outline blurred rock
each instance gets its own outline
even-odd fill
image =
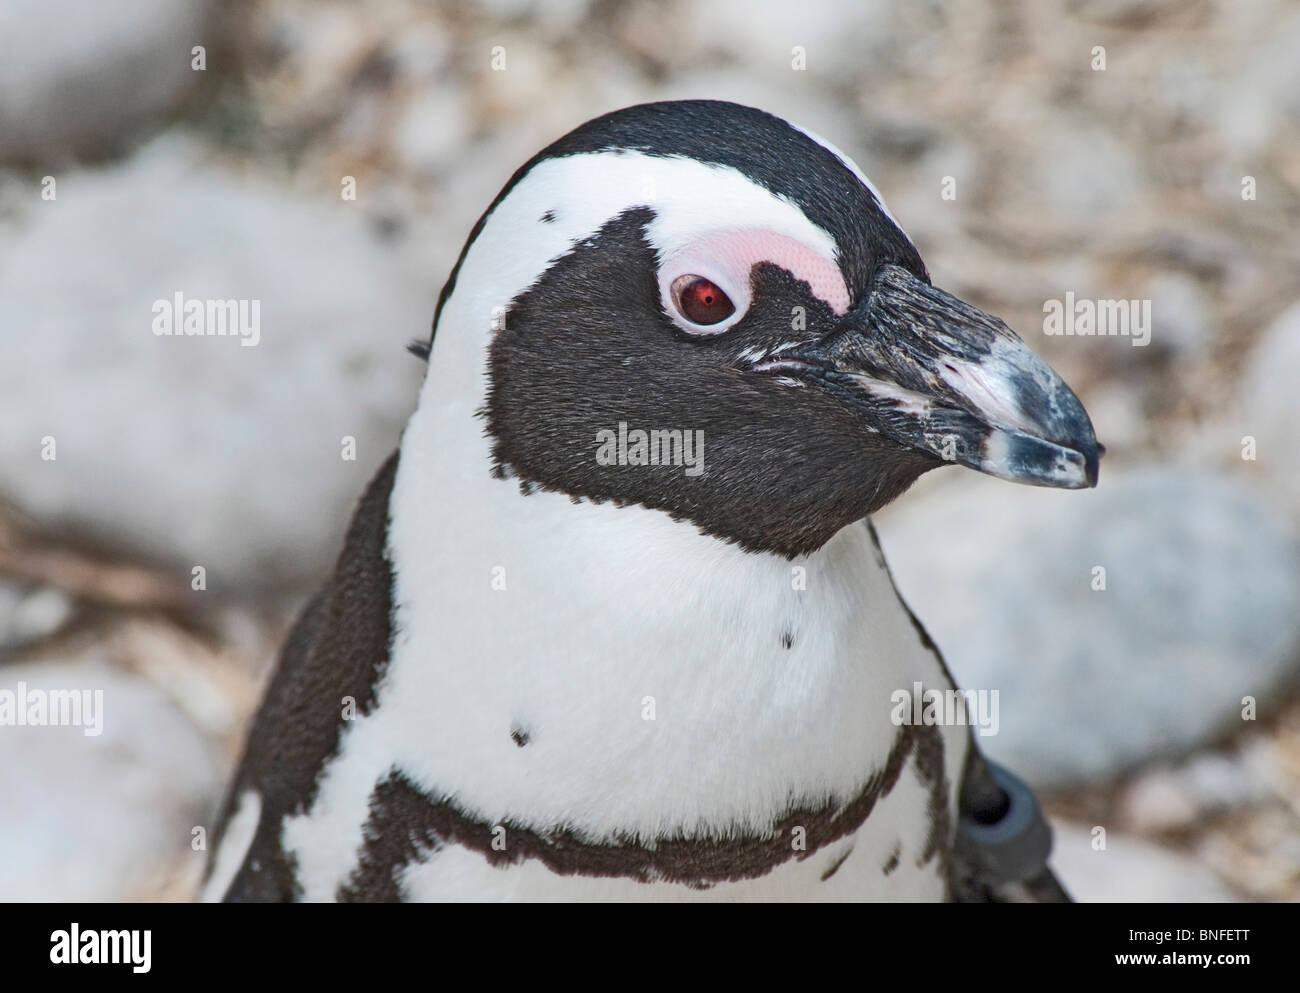
[[[809,0],[793,5],[776,0],[719,0],[706,4],[676,4],[658,9],[658,16],[678,26],[667,34],[674,44],[673,62],[711,62],[727,60],[744,65],[750,74],[777,80],[790,88],[802,88],[807,77],[841,82],[874,67],[890,56],[893,45],[888,42],[893,11],[890,4],[872,0],[847,5],[830,0]],[[800,47],[803,70],[794,69],[795,47]]]
[[[1199,857],[1223,878],[1256,900],[1289,902],[1294,903],[1300,890],[1300,829],[1294,809],[1279,804],[1255,810],[1250,817],[1240,817],[1202,839],[1196,851]]]
[[[394,448],[414,402],[424,368],[403,346],[427,335],[440,274],[413,273],[393,251],[380,245],[363,219],[364,182],[357,203],[342,202],[336,191],[313,203],[269,184],[242,183],[209,168],[179,169],[153,155],[120,171],[71,175],[60,180],[58,199],[31,211],[28,227],[0,275],[0,343],[21,361],[0,364],[0,391],[12,413],[0,423],[0,492],[49,527],[88,534],[190,572],[196,565],[207,569],[207,588],[252,590],[314,582],[327,571],[339,549],[345,523],[375,468]],[[153,330],[161,305],[171,305],[177,292],[187,300],[242,300],[260,307],[259,343],[235,336],[159,336]],[[344,437],[355,438],[356,461],[344,460]],[[47,438],[53,439],[57,459],[42,458]]]
[[[1266,742],[1256,740],[1243,752],[1210,751],[1200,754],[1177,766],[1159,765],[1144,771],[1124,788],[1119,798],[1119,809],[1126,825],[1139,833],[1192,829],[1200,822],[1232,810],[1267,801],[1275,795],[1273,783],[1278,777]]]
[[[0,726],[0,880],[0,894],[10,901],[122,901],[151,883],[158,861],[190,852],[192,827],[205,823],[223,787],[210,745],[160,692],[143,680],[123,674],[97,660],[9,667],[0,670],[0,692],[13,691],[24,681],[28,690],[102,690],[102,734],[86,735],[82,726]]]
[[[1203,356],[1220,337],[1219,329],[1214,326],[1213,303],[1198,281],[1185,274],[1164,272],[1153,277],[1147,284],[1144,295],[1152,301],[1151,316],[1151,343],[1157,348],[1166,350],[1180,357]]]
[[[73,601],[62,591],[48,587],[29,589],[0,580],[0,654],[49,636],[61,628],[73,614]]]
[[[1168,768],[1161,766],[1144,773],[1124,790],[1119,802],[1119,809],[1126,825],[1142,834],[1188,828],[1194,824],[1200,811],[1184,780]]]
[[[1191,795],[1205,812],[1215,812],[1262,801],[1271,795],[1267,775],[1270,771],[1266,763],[1267,750],[1258,746],[1254,751],[1238,755],[1211,752],[1193,757],[1181,771]]]
[[[1053,825],[1055,837],[1051,864],[1065,888],[1078,902],[1238,903],[1238,898],[1223,886],[1216,875],[1192,859],[1149,843],[1107,830],[1104,851],[1093,849],[1093,835],[1090,827],[1058,822]]]
[[[404,111],[395,138],[397,156],[406,167],[417,173],[438,173],[454,162],[467,143],[473,123],[466,98],[458,87],[442,85],[429,87],[424,93],[416,97]]]
[[[1248,464],[1274,491],[1296,520],[1300,522],[1300,446],[1297,442],[1299,400],[1296,391],[1300,383],[1300,303],[1296,303],[1276,318],[1260,337],[1242,373],[1240,391],[1240,435],[1256,438],[1256,461]]]
[[[1120,382],[1107,382],[1102,383],[1088,393],[1087,409],[1094,426],[1097,437],[1103,441],[1112,457],[1127,450],[1136,449],[1150,441],[1154,424],[1145,416],[1142,406],[1142,395]]]
[[[1227,730],[1241,727],[1242,698],[1250,695],[1267,711],[1296,672],[1300,642],[1300,545],[1281,516],[1239,483],[1162,466],[1127,473],[1103,465],[1099,490],[1067,492],[1018,487],[970,473],[879,518],[882,539],[900,591],[930,631],[962,687],[1000,691],[1000,731],[980,739],[985,750],[1041,788],[1108,780],[1150,758],[1183,753]],[[1106,590],[1093,590],[1097,567],[1104,567]]]
[[[105,4],[96,0],[11,0],[0,7],[0,38],[4,39],[5,56],[0,61],[0,161],[38,162],[72,155],[102,153],[142,124],[171,111],[206,75],[191,68],[191,48],[200,44],[213,47],[208,26],[213,5],[209,0],[140,0],[127,4]]]
[[[1300,41],[1300,14],[1293,4],[1262,3],[1243,19],[1246,24],[1253,22],[1258,31],[1253,40],[1252,57],[1241,61],[1237,71],[1224,78],[1211,105],[1218,137],[1234,164],[1254,163],[1286,124],[1293,129],[1300,123],[1300,62],[1295,57]],[[1239,20],[1227,8],[1218,13],[1226,20]]]
[[[1027,154],[1025,182],[1043,207],[1067,225],[1096,225],[1109,216],[1122,214],[1145,191],[1145,179],[1131,148],[1108,130],[1081,117],[1072,119],[1055,116],[1045,122],[1048,126],[1045,133],[1030,129],[1023,151]]]

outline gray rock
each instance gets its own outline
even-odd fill
[[[1121,213],[1132,206],[1144,189],[1145,180],[1140,165],[1131,148],[1107,130],[1081,117],[1071,118],[1063,116],[1052,120],[1050,129],[1027,146],[1028,158],[1024,183],[1046,211],[1058,213],[1073,223]]]
[[[1297,386],[1300,382],[1300,303],[1296,303],[1276,318],[1260,337],[1241,375],[1239,435],[1256,439],[1255,461],[1244,463],[1244,468],[1261,479],[1289,511],[1295,521],[1300,522],[1300,446],[1296,442],[1297,418]]]
[[[1194,827],[1201,812],[1199,805],[1191,794],[1184,777],[1162,765],[1143,773],[1123,791],[1118,807],[1124,823],[1140,833],[1147,834],[1165,831],[1182,830]]]
[[[1144,770],[1121,791],[1118,806],[1125,825],[1139,833],[1194,829],[1199,825],[1226,812],[1266,802],[1281,792],[1274,786],[1278,779],[1277,763],[1266,738],[1255,736],[1240,750],[1203,752],[1176,766],[1160,764]]]
[[[455,87],[444,85],[433,85],[415,97],[402,113],[395,137],[395,149],[398,157],[406,167],[419,174],[436,174],[453,164],[467,143],[472,126],[472,116],[465,94]]]
[[[1192,859],[1135,838],[1107,831],[1104,850],[1094,849],[1094,836],[1090,827],[1057,822],[1054,826],[1055,839],[1051,863],[1059,879],[1074,899],[1081,902],[1158,903],[1226,903],[1238,901],[1213,872]]]
[[[871,70],[895,54],[895,45],[884,40],[893,34],[891,5],[875,1],[845,4],[827,0],[806,0],[796,6],[776,0],[722,0],[706,4],[676,4],[668,15],[680,26],[668,34],[678,51],[677,59],[698,64],[716,64],[719,50],[732,62],[745,67],[748,75],[778,80],[792,89],[805,89],[805,77],[840,82]],[[802,48],[803,71],[794,69],[795,47]]]
[[[1148,281],[1145,294],[1151,301],[1151,342],[1155,347],[1167,350],[1179,356],[1200,357],[1208,352],[1221,333],[1214,316],[1214,306],[1209,296],[1198,281],[1183,273],[1161,272]]]
[[[1292,5],[1262,4],[1232,26],[1242,40],[1234,40],[1237,45],[1249,44],[1252,57],[1241,62],[1240,69],[1218,87],[1209,106],[1218,143],[1234,166],[1251,168],[1274,142],[1289,140],[1280,137],[1300,122],[1300,63],[1293,57],[1300,42],[1300,15]]]
[[[1143,394],[1120,382],[1103,382],[1089,391],[1087,409],[1098,437],[1103,439],[1111,458],[1128,452],[1141,451],[1143,446],[1151,446],[1157,427],[1145,413],[1143,406]]]
[[[883,542],[901,592],[931,633],[963,687],[999,691],[1000,729],[980,739],[984,749],[1041,788],[1107,780],[1154,757],[1180,754],[1241,724],[1242,698],[1253,695],[1265,712],[1296,671],[1300,636],[1300,546],[1282,516],[1239,483],[1187,470],[1157,466],[1129,474],[1104,465],[1098,491],[1064,492],[1018,487],[970,474],[908,500],[879,520]],[[1104,567],[1106,589],[1093,590],[1094,567]]]
[[[189,853],[193,827],[204,824],[221,791],[221,777],[210,746],[160,692],[141,679],[122,673],[96,660],[15,666],[0,670],[0,693],[16,691],[21,681],[28,691],[71,690],[102,691],[102,734],[86,736],[83,726],[0,726],[0,795],[5,798],[0,814],[0,893],[12,901],[123,901],[148,889],[163,862]]]
[[[337,553],[346,520],[371,474],[394,447],[413,404],[424,367],[403,346],[427,334],[438,283],[433,274],[416,274],[364,224],[365,184],[356,204],[327,196],[314,203],[269,184],[243,184],[210,169],[174,169],[173,157],[152,155],[127,169],[67,176],[60,181],[58,199],[30,211],[27,229],[0,271],[0,344],[16,360],[0,364],[0,392],[12,414],[0,421],[0,491],[47,527],[91,535],[186,571],[203,565],[209,589],[257,589],[313,582],[327,570]],[[260,305],[259,343],[244,347],[253,337],[155,335],[155,322],[178,291],[185,300],[242,300]],[[356,461],[344,460],[343,437],[356,438]],[[45,438],[54,438],[55,460],[41,458]]]
[[[65,592],[51,587],[25,588],[6,581],[0,581],[0,653],[49,636],[61,628],[72,616],[74,609],[73,601]]]
[[[38,162],[46,158],[107,151],[109,143],[136,127],[175,108],[206,75],[191,68],[193,46],[203,44],[212,52],[212,38],[208,28],[212,4],[206,0],[141,0],[128,4],[105,4],[96,0],[12,0],[0,7],[0,37],[5,38],[5,57],[0,60],[0,161]]]

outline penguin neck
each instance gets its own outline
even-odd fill
[[[555,492],[522,493],[517,481],[492,476],[489,440],[470,403],[454,399],[487,371],[452,339],[435,353],[418,410],[404,434],[390,509],[388,552],[394,575],[393,653],[381,693],[408,741],[404,761],[415,780],[488,820],[506,818],[535,827],[562,825],[598,836],[660,837],[664,831],[761,831],[797,803],[852,797],[885,765],[902,729],[891,720],[891,697],[897,690],[949,686],[940,661],[924,645],[898,597],[873,535],[862,521],[844,529],[814,554],[798,560],[741,551],[657,510],[580,502]]]

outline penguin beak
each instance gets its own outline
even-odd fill
[[[858,413],[868,426],[903,446],[1004,479],[1035,485],[1074,489],[1096,486],[1102,453],[1086,410],[1065,382],[1005,324],[892,264],[879,267],[870,293],[826,338],[789,349],[755,367],[756,371],[802,374]]]

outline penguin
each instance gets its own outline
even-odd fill
[[[517,170],[474,226],[437,301],[431,338],[411,346],[429,365],[401,442],[362,496],[331,579],[302,612],[285,643],[215,828],[202,898],[229,901],[1055,901],[1069,898],[1049,869],[1050,831],[1025,784],[982,756],[966,719],[912,720],[899,695],[959,692],[939,651],[895,588],[870,518],[929,470],[954,464],[1025,485],[1095,487],[1102,450],[1079,398],[1005,323],[933,286],[921,257],[862,170],[828,141],[775,115],[733,103],[693,100],[637,105],[593,119],[542,150]]]

